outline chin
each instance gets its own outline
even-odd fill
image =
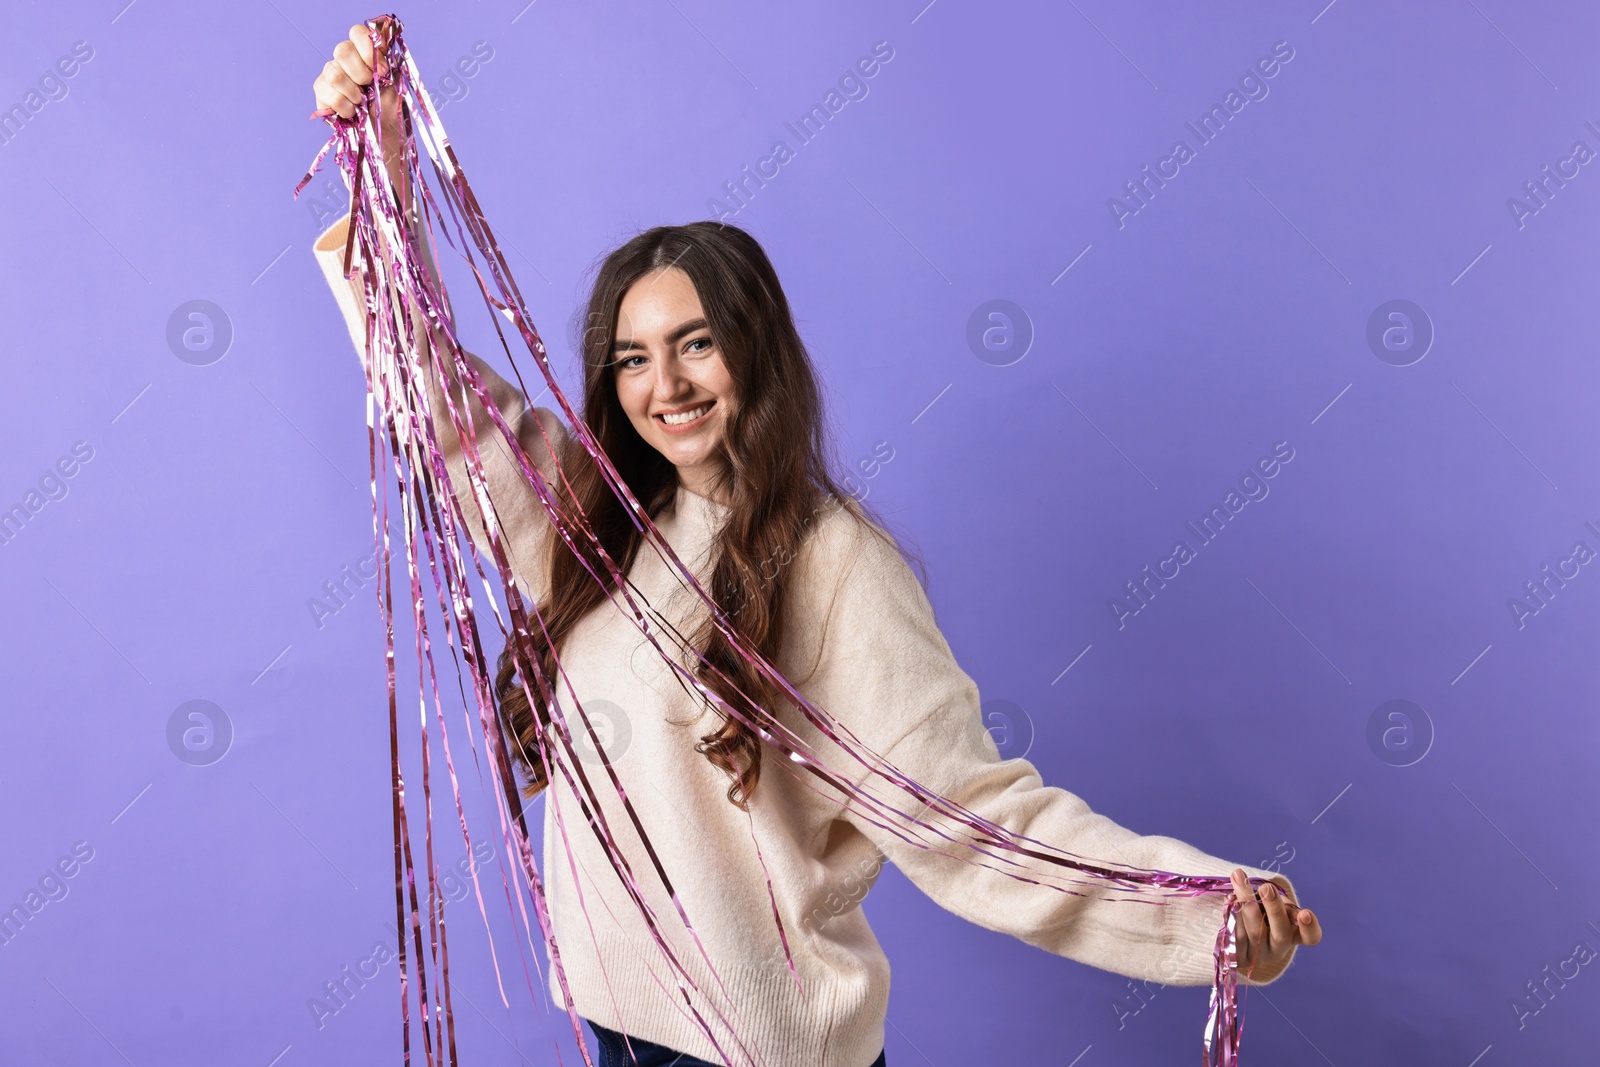
[[[718,450],[714,443],[703,447],[685,448],[673,448],[669,446],[661,451],[677,466],[699,466],[714,457]]]

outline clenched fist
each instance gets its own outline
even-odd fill
[[[386,74],[386,62],[381,54],[375,54],[367,26],[354,24],[349,31],[348,38],[339,42],[333,49],[333,58],[326,63],[313,85],[318,115],[337,114],[344,119],[352,118],[367,86],[372,85],[375,75]],[[386,127],[398,125],[397,93],[391,85],[382,90],[381,108]],[[386,17],[379,20],[379,36],[386,42],[391,28]]]

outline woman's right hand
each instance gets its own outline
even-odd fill
[[[347,39],[339,42],[333,49],[333,59],[327,62],[312,86],[318,108],[312,117],[336,114],[345,119],[352,118],[368,87],[373,83],[375,73],[380,76],[386,73],[387,66],[383,53],[375,54],[367,26],[359,23],[351,27]],[[401,142],[399,100],[397,89],[390,82],[380,90],[381,134],[385,167],[407,213],[412,209],[412,184],[409,172],[405,168]],[[391,30],[388,16],[377,19],[377,29],[381,41],[387,44]]]
[[[351,27],[347,39],[339,42],[333,49],[333,58],[327,62],[312,86],[319,114],[337,113],[342,118],[352,118],[365,90],[374,80],[374,60],[378,75],[385,73],[386,65],[382,55],[375,56],[368,29],[363,23]],[[398,127],[397,93],[391,84],[382,90],[381,108],[386,126]],[[388,23],[386,17],[380,20],[379,32],[382,39],[387,39]]]

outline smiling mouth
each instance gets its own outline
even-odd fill
[[[668,413],[658,414],[654,416],[667,426],[678,427],[697,421],[707,415],[714,405],[716,401],[709,401],[694,408],[680,413]]]

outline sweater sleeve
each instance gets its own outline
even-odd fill
[[[1226,877],[1234,867],[1275,882],[1295,902],[1294,888],[1282,874],[1221,860],[1172,837],[1138,834],[1091,810],[1084,800],[1063,788],[1045,785],[1034,765],[1024,758],[1003,759],[982,722],[978,688],[957,663],[937,624],[924,588],[896,549],[866,532],[839,539],[854,542],[853,562],[826,567],[839,576],[824,619],[809,620],[825,629],[814,671],[801,689],[903,774],[998,825],[1100,865]],[[992,868],[1009,865],[961,844],[960,823],[928,812],[915,798],[853,764],[853,784],[897,809],[917,815],[955,840],[934,836],[890,812],[869,812],[853,797],[838,815],[870,839],[909,879],[940,906],[980,926],[1008,934],[1047,951],[1122,975],[1172,985],[1211,984],[1214,948],[1223,917],[1223,897],[1146,897],[1113,899],[1098,879],[1072,886],[1081,896],[1012,877]],[[1073,874],[1072,869],[1002,852],[1024,863],[1023,875]],[[880,823],[932,842],[940,851],[926,850],[903,840]],[[1282,975],[1274,975],[1240,979],[1242,984],[1267,984]]]
[[[489,493],[499,519],[513,572],[528,597],[538,599],[546,589],[546,543],[549,531],[548,517],[535,491],[529,486],[507,444],[475,394],[466,390]],[[516,432],[524,451],[546,478],[555,478],[554,458],[565,446],[569,435],[555,412],[545,408],[529,408],[520,388],[506,380],[478,356],[468,353],[503,418]],[[349,222],[348,213],[318,236],[312,251],[334,296],[357,353],[366,352],[366,321],[360,277],[348,279],[343,276],[343,257]],[[450,428],[439,388],[429,378],[430,404],[441,415],[440,446],[457,500],[461,503],[468,532],[492,572],[493,559],[482,512],[471,489],[461,438]],[[459,408],[463,391],[452,373],[452,394]],[[431,359],[431,346],[424,330],[425,358]]]

